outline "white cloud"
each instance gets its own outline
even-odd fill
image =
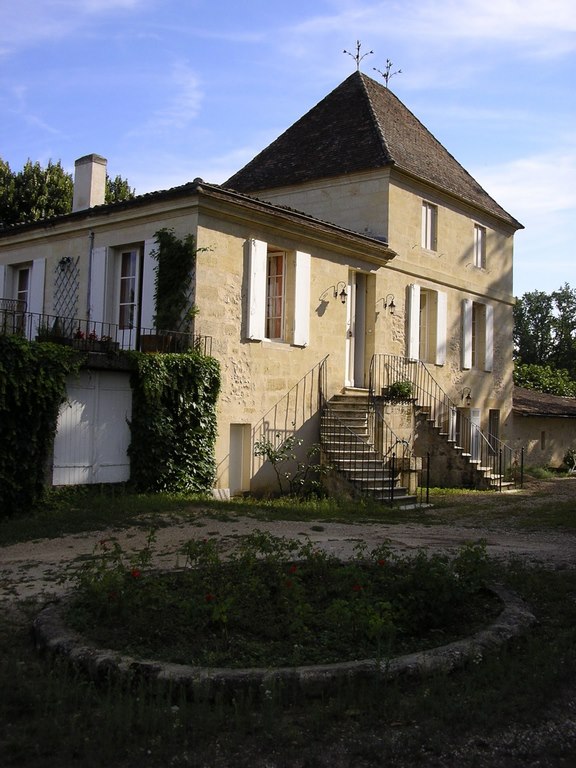
[[[198,115],[204,95],[201,87],[199,78],[186,62],[180,61],[174,64],[164,82],[154,84],[154,92],[165,97],[164,103],[158,107],[148,120],[143,122],[141,126],[131,131],[129,135],[139,135],[162,132],[168,129],[179,130],[183,129]]]
[[[562,212],[573,209],[576,217],[576,187],[574,183],[576,176],[576,151],[568,147],[557,151],[522,158],[490,168],[484,168],[476,174],[472,172],[477,177],[481,176],[483,185],[489,190],[491,195],[506,207],[514,206],[515,214],[520,219],[523,212],[530,217]]]
[[[352,47],[354,35],[363,41],[365,53],[381,39],[388,41],[391,47],[397,46],[399,39],[414,46],[425,44],[428,50],[444,43],[452,45],[457,41],[468,44],[485,46],[491,42],[506,42],[512,50],[522,46],[530,55],[555,57],[576,49],[576,4],[571,0],[503,0],[498,2],[482,0],[408,0],[404,2],[356,2],[352,4],[335,3],[334,13],[315,16],[293,27],[290,33],[318,40],[329,38],[332,44],[335,33],[340,38],[343,31],[349,35]],[[301,40],[295,49],[292,41],[286,41],[285,51],[297,54],[308,49]]]

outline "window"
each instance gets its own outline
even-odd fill
[[[284,340],[285,280],[286,256],[285,252],[276,252],[272,253],[268,252],[267,257],[266,313],[266,338],[273,340]]]
[[[465,298],[462,304],[462,368],[467,369],[473,368],[488,371],[493,370],[493,306],[473,301]]]
[[[486,267],[486,228],[475,224],[474,229],[474,266],[478,268],[485,269]]]
[[[248,242],[248,263],[249,269],[247,331],[248,338],[255,341],[262,340],[285,341],[297,346],[307,346],[309,339],[310,305],[310,277],[311,259],[310,254],[300,251],[285,251],[261,241],[253,239]]]
[[[447,296],[445,292],[438,291],[413,284],[408,287],[408,303],[409,311],[408,324],[408,357],[440,365],[445,364],[446,354]]]
[[[437,248],[437,227],[438,211],[437,206],[427,202],[423,202],[422,207],[422,221],[421,244],[422,248],[435,251]]]
[[[29,304],[30,276],[31,271],[29,267],[21,267],[16,270],[15,281],[15,293],[14,297],[19,301],[23,302],[27,308]]]
[[[135,327],[136,320],[137,300],[137,286],[139,267],[139,252],[136,248],[131,250],[122,251],[119,258],[119,281],[118,324],[120,329],[131,329]]]

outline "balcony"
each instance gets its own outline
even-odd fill
[[[106,354],[127,350],[167,353],[184,352],[192,350],[205,355],[212,355],[212,338],[170,330],[143,328],[122,328],[116,324],[90,321],[82,319],[27,312],[25,303],[17,300],[1,298],[0,303],[0,335],[16,335],[32,340],[55,343],[71,347],[83,352]]]

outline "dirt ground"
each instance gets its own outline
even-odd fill
[[[277,535],[301,539],[307,538],[315,544],[343,557],[349,556],[358,542],[364,541],[372,548],[387,541],[396,551],[405,552],[424,547],[432,551],[444,552],[452,550],[467,542],[486,541],[488,554],[498,557],[517,557],[553,568],[573,568],[576,564],[576,534],[565,532],[522,531],[507,525],[505,518],[488,526],[477,522],[473,524],[400,524],[362,523],[354,524],[324,523],[316,525],[310,522],[286,521],[265,522],[246,517],[220,521],[207,514],[188,523],[180,523],[158,530],[155,547],[157,565],[168,567],[178,564],[180,547],[187,541],[196,538],[215,537],[227,544],[257,528]],[[125,551],[136,551],[145,544],[147,531],[136,528],[113,532],[106,530],[23,543],[0,548],[0,603],[30,597],[51,599],[70,588],[75,568],[95,550],[101,540],[114,535]],[[545,503],[552,506],[559,501],[576,500],[576,478],[548,481],[529,481],[522,491],[506,492],[516,494],[518,503],[528,512],[531,507]],[[467,494],[460,498],[469,513],[476,506],[486,505],[486,494]],[[491,494],[492,503],[498,505],[503,497],[499,494]],[[434,517],[433,508],[428,515]],[[481,520],[481,513],[474,519]]]

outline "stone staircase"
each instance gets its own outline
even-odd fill
[[[348,392],[334,395],[326,405],[321,418],[321,443],[328,460],[341,477],[361,495],[372,498],[377,501],[390,504],[408,505],[417,503],[417,497],[409,493],[408,489],[400,484],[400,476],[392,461],[382,460],[370,442],[368,424],[368,396],[365,391]]]
[[[416,405],[416,425],[415,450],[418,455],[430,454],[432,458],[431,467],[431,484],[446,487],[461,487],[479,490],[505,490],[515,487],[515,482],[506,481],[498,470],[498,457],[494,454],[490,463],[486,462],[487,455],[484,451],[485,464],[473,456],[469,449],[459,445],[455,439],[451,437],[445,426],[438,424],[430,412],[431,409]],[[478,439],[486,440],[483,434],[479,434]],[[441,467],[440,472],[436,470],[435,465]]]

